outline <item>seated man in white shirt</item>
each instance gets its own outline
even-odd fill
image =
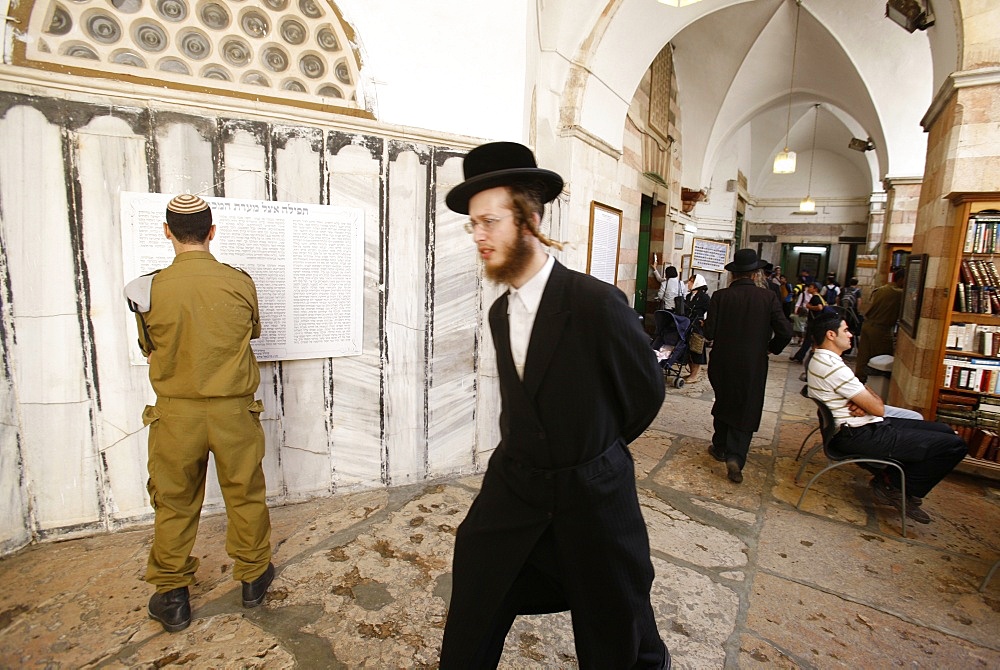
[[[923,497],[960,462],[967,452],[967,445],[951,428],[942,423],[884,416],[885,406],[881,398],[863,385],[841,358],[842,353],[851,347],[851,335],[846,322],[837,314],[824,313],[810,324],[810,336],[815,346],[815,351],[809,363],[808,386],[810,396],[824,403],[831,412],[838,430],[830,444],[832,451],[895,460],[901,464],[905,473],[907,492],[906,516],[922,523],[930,523],[930,517],[920,506]],[[878,502],[900,508],[902,497],[898,471],[894,468],[888,468],[875,475],[871,483],[874,497]]]

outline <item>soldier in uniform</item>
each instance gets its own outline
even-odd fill
[[[274,577],[270,541],[270,525],[262,463],[266,443],[259,418],[263,403],[253,398],[259,383],[259,368],[249,342],[261,332],[255,283],[245,272],[217,261],[208,250],[216,231],[208,204],[196,195],[178,195],[167,204],[164,232],[174,247],[175,259],[169,267],[130,281],[125,290],[131,310],[136,313],[141,351],[148,357],[150,381],[157,397],[155,406],[146,406],[142,421],[149,426],[147,487],[155,515],[154,538],[144,579],[156,587],[147,612],[169,632],[184,630],[191,621],[188,587],[192,584],[200,561],[192,556],[204,495],[209,451],[213,454],[228,516],[226,550],[234,562],[233,578],[242,582],[243,607],[259,606]]]

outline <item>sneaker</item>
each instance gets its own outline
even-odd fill
[[[897,489],[892,488],[880,478],[877,477],[872,479],[871,486],[873,492],[873,496],[877,502],[900,509],[902,506],[902,493]],[[931,518],[928,513],[921,509],[922,500],[913,496],[907,496],[906,512],[906,516],[920,523],[927,524],[931,522]],[[910,500],[920,500],[921,502],[914,504]]]

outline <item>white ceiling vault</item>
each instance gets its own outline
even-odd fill
[[[822,173],[827,160],[841,173],[848,165],[871,190],[880,190],[882,178],[922,176],[927,141],[920,123],[938,87],[957,66],[960,37],[956,32],[954,0],[932,0],[937,23],[925,32],[909,33],[885,17],[885,0],[802,0],[794,81],[789,88],[796,12],[796,0],[704,0],[679,10],[652,0],[626,0],[591,3],[591,11],[553,12],[562,25],[556,27],[545,20],[552,0],[540,15],[541,37],[570,46],[573,20],[592,23],[578,26],[593,48],[575,51],[577,63],[589,73],[575,120],[613,146],[620,146],[628,102],[656,54],[668,43],[673,45],[681,118],[683,186],[694,189],[709,187],[716,164],[736,150],[749,134],[750,157],[740,161],[752,194],[766,188],[775,154],[784,147],[791,91],[791,123],[787,146],[798,153],[799,169],[808,169],[816,103],[820,104],[816,144],[816,173]],[[847,147],[850,137],[873,140],[876,150],[862,153]]]

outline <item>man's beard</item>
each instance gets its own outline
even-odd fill
[[[485,273],[488,279],[496,283],[509,284],[523,273],[530,263],[533,253],[533,249],[528,236],[524,234],[523,230],[519,229],[515,241],[506,245],[504,249],[505,259],[501,266],[492,266],[485,264]]]

